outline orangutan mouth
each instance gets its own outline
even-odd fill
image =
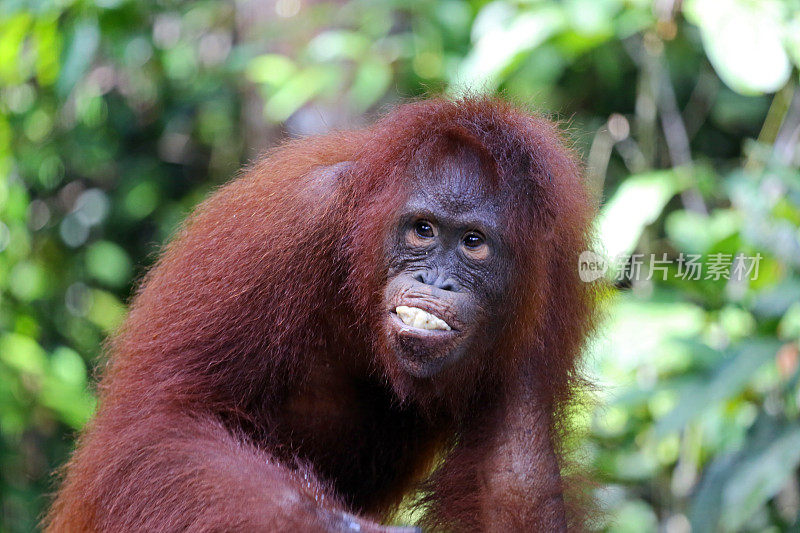
[[[406,325],[421,329],[430,330],[442,330],[449,331],[452,329],[444,320],[422,309],[416,307],[402,306],[397,306],[395,310],[396,314],[402,321]]]

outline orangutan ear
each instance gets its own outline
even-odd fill
[[[349,171],[353,164],[351,161],[344,161],[334,164],[315,167],[301,178],[304,186],[302,188],[308,197],[323,200],[328,199],[335,194],[335,193],[342,184],[344,175]]]

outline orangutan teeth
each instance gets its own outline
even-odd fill
[[[404,324],[418,328],[428,330],[451,330],[451,328],[446,322],[430,313],[416,307],[402,306],[397,306],[395,312]]]

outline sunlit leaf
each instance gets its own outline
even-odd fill
[[[57,79],[60,69],[61,41],[61,35],[59,29],[57,17],[41,17],[36,23],[33,30],[37,53],[36,56],[36,70],[38,83],[45,86],[54,83]]]
[[[284,121],[314,97],[322,92],[338,78],[337,72],[329,68],[321,67],[310,67],[290,77],[282,86],[266,103],[264,110],[267,117],[276,122]]]
[[[44,379],[39,398],[40,403],[58,414],[61,420],[72,428],[79,429],[87,422],[95,407],[95,400],[86,387],[86,367],[80,355],[65,347],[59,347],[51,356],[51,370]]]
[[[99,290],[92,290],[91,305],[87,317],[90,321],[103,330],[108,333],[112,333],[123,320],[125,313],[125,307],[120,301],[111,294],[105,291]]]
[[[47,273],[41,265],[33,262],[25,261],[17,264],[12,270],[9,277],[9,289],[16,297],[24,301],[33,301],[45,295],[48,287]]]
[[[485,6],[478,15],[473,25],[473,36],[474,46],[464,59],[450,82],[452,89],[457,90],[465,88],[475,91],[492,91],[502,80],[504,71],[511,66],[519,56],[537,46],[556,33],[563,27],[566,21],[563,12],[556,6],[543,4],[525,12],[517,13],[512,4],[499,0]]]
[[[89,274],[96,279],[109,286],[117,287],[126,284],[130,277],[132,266],[130,260],[125,252],[120,246],[108,241],[99,241],[89,246],[86,252],[86,263]]]
[[[350,90],[350,98],[354,108],[357,112],[361,113],[367,110],[383,96],[387,89],[391,80],[392,72],[389,66],[382,61],[378,60],[367,60],[360,65]]]
[[[603,325],[603,330],[594,348],[594,357],[588,358],[599,367],[593,371],[602,374],[602,379],[608,379],[617,385],[629,382],[631,374],[639,369],[649,371],[656,376],[660,373],[670,373],[687,367],[696,356],[698,348],[693,345],[687,345],[682,339],[692,338],[701,332],[705,312],[700,306],[684,301],[659,301],[658,297],[647,299],[638,298],[631,294],[625,294],[614,301],[613,311]],[[622,398],[620,390],[613,390],[614,399]]]
[[[50,360],[53,376],[66,383],[79,387],[85,386],[87,379],[86,365],[80,355],[72,349],[63,346],[56,349],[51,355]]]
[[[623,503],[613,514],[610,518],[611,522],[609,526],[606,530],[610,533],[632,533],[655,532],[657,529],[657,518],[651,506],[641,500],[631,500]]]
[[[338,59],[356,59],[363,55],[369,48],[370,43],[366,36],[360,34],[355,32],[345,31],[328,31],[322,33],[314,38],[308,45],[308,52],[314,61],[328,61]]]
[[[598,222],[599,234],[605,253],[612,258],[631,253],[638,241],[644,228],[657,219],[669,199],[679,191],[675,174],[671,171],[662,171],[628,177],[603,208]]]
[[[265,54],[255,58],[248,64],[247,71],[248,78],[255,82],[266,84],[273,86],[278,86],[284,83],[297,70],[291,59],[285,56],[276,54]]]
[[[0,361],[17,370],[38,376],[43,375],[47,366],[47,362],[46,353],[34,339],[26,336],[14,333],[7,333],[0,337]]]
[[[18,83],[22,81],[26,75],[22,70],[22,66],[21,61],[22,57],[21,50],[32,20],[31,14],[26,12],[19,12],[2,21],[2,25],[0,25],[0,79],[9,83]]]
[[[738,230],[742,220],[741,214],[732,210],[719,210],[714,212],[709,216],[686,210],[673,211],[666,219],[665,224],[666,232],[682,252],[706,254],[712,244],[730,236]]]
[[[800,67],[800,12],[797,12],[786,25],[786,43],[787,49],[795,65]]]
[[[778,326],[778,331],[781,337],[785,339],[789,339],[800,340],[800,299],[791,305],[783,316]]]
[[[763,0],[756,2],[745,0],[688,0],[684,8],[687,17],[700,27],[704,45],[710,60],[721,78],[734,90],[747,94],[776,91],[785,84],[789,77],[791,68],[783,43],[783,3],[771,0]]]

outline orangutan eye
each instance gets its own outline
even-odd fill
[[[470,249],[474,249],[478,248],[484,244],[484,240],[483,236],[475,232],[471,232],[466,234],[463,240],[464,246]]]
[[[417,236],[424,239],[429,239],[434,237],[435,235],[433,227],[429,222],[424,220],[421,220],[416,222],[414,226],[414,230]]]

